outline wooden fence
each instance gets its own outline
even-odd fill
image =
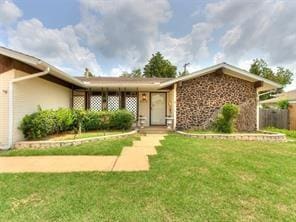
[[[259,125],[260,129],[262,129],[266,127],[273,127],[285,129],[289,129],[289,112],[288,110],[276,109],[260,109],[260,113],[259,120],[260,120]]]
[[[290,130],[296,130],[296,103],[292,103],[294,104],[290,104],[289,107],[289,126]]]

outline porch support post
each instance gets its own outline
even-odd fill
[[[73,107],[74,97],[74,88],[72,84],[71,91],[71,103],[70,106],[72,110],[74,106]]]
[[[139,89],[137,88],[136,96],[137,98],[137,113],[136,116],[137,114],[136,118],[136,122],[138,122],[139,112]]]
[[[258,89],[256,89],[256,129],[257,131],[260,130],[259,123],[260,125],[260,101]]]
[[[175,82],[173,89],[173,118],[174,118],[173,123],[173,127],[174,131],[176,129],[177,113],[177,103],[176,105],[177,101],[177,85]]]

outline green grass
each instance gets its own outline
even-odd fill
[[[127,131],[92,131],[88,132],[83,132],[80,134],[69,133],[65,133],[57,135],[52,135],[44,138],[41,140],[48,140],[55,141],[68,140],[81,139],[85,138],[98,137],[108,135],[112,135],[124,133],[129,132]]]
[[[296,139],[296,130],[292,130],[282,129],[272,127],[268,127],[264,129],[264,130],[268,131],[281,133],[285,134],[288,138],[292,139]]]
[[[54,174],[0,174],[0,221],[296,221],[296,143],[270,143],[233,141],[199,140],[171,134],[166,140],[162,142],[163,146],[158,148],[158,155],[150,157],[151,170],[147,172],[111,173],[76,173]]]
[[[123,147],[132,145],[132,141],[137,137],[131,137],[119,139],[113,139],[107,140],[88,143],[83,144],[75,146],[67,147],[56,148],[28,149],[17,149],[5,151],[0,151],[0,156],[27,156],[50,155],[119,155]]]

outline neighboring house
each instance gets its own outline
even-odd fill
[[[264,105],[273,108],[277,108],[278,106],[278,102],[286,100],[289,102],[289,108],[288,106],[289,114],[289,123],[288,128],[291,130],[295,130],[296,128],[296,89],[294,90],[293,90],[281,93],[275,96],[275,98],[273,98],[266,100],[260,102],[261,105]]]
[[[278,103],[278,102],[286,100],[292,105],[295,104],[296,106],[296,89],[294,90],[293,90],[281,93],[274,96],[274,98],[269,99],[261,101],[260,104],[264,104],[268,106],[271,106],[276,107]]]
[[[167,116],[174,118],[174,129],[207,128],[217,115],[221,107],[226,103],[233,103],[240,106],[240,112],[237,123],[238,129],[242,131],[252,131],[256,130],[258,119],[258,92],[269,90],[281,87],[280,85],[233,66],[223,63],[209,67],[180,78],[134,78],[112,77],[74,77],[65,73],[53,66],[37,58],[5,48],[0,47],[0,124],[0,145],[4,148],[10,147],[17,141],[23,139],[22,133],[18,129],[20,122],[25,115],[37,111],[38,105],[45,109],[56,109],[60,107],[79,108],[95,110],[115,110],[123,107],[134,113],[137,119],[141,116],[147,119],[146,126],[154,126],[165,125]]]

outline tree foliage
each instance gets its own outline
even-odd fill
[[[262,77],[273,81],[285,86],[292,83],[293,79],[293,72],[288,69],[282,68],[284,67],[277,67],[276,71],[273,71],[263,59],[254,59],[249,70],[249,72],[250,72],[257,75]]]
[[[156,52],[158,53],[152,55],[152,57],[149,61],[148,64],[145,65],[144,70],[144,74],[142,74],[146,77],[176,77],[177,69],[177,67],[171,64],[171,62],[163,57],[163,56],[160,52]]]
[[[288,109],[289,105],[289,101],[287,100],[282,100],[277,103],[278,108],[283,109]]]

